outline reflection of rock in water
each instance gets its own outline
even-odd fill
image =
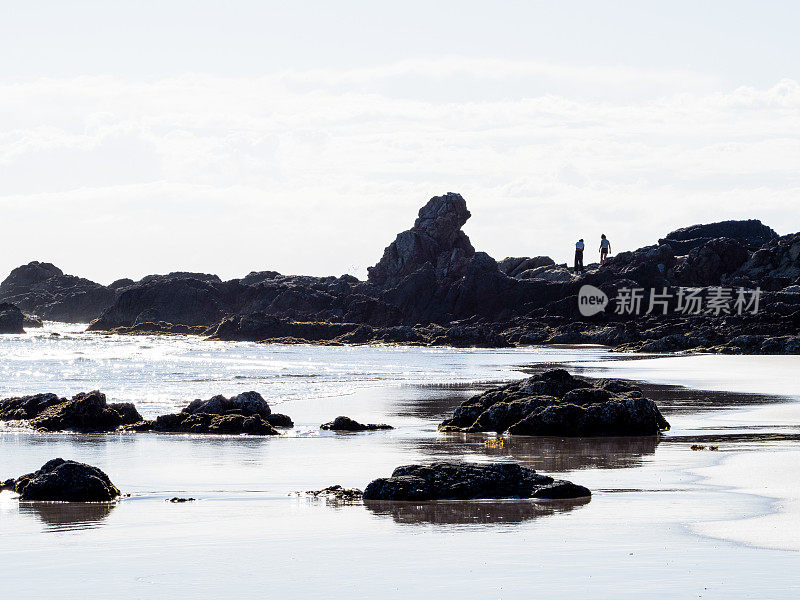
[[[488,445],[486,440],[493,439],[480,434],[444,434],[439,440],[425,441],[420,449],[425,453],[441,459],[453,455],[479,455],[491,457],[509,457],[527,467],[546,472],[560,472],[591,468],[626,468],[640,466],[643,456],[654,454],[660,440],[657,436],[625,437],[573,438],[510,436],[501,437],[502,445],[498,442]]]
[[[369,511],[377,515],[391,517],[398,523],[409,524],[434,524],[438,525],[461,524],[515,524],[534,519],[571,511],[588,503],[591,499],[587,497],[573,500],[553,501],[510,500],[496,501],[450,501],[410,502],[366,501],[365,505]]]
[[[79,503],[57,502],[19,502],[19,512],[24,515],[32,515],[38,518],[45,526],[45,530],[56,531],[65,531],[96,528],[102,526],[105,519],[115,508],[116,503]]]

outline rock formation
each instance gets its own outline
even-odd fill
[[[63,399],[53,402],[51,394],[40,395],[34,405],[30,400],[25,403],[27,407],[44,408],[34,416],[29,417],[31,426],[39,431],[62,431],[67,430],[81,432],[95,432],[112,431],[123,425],[134,423],[142,419],[134,405],[130,403],[107,403],[105,394],[98,391],[93,391],[88,393],[79,393],[70,400]]]
[[[259,393],[251,391],[242,393],[230,398],[219,395],[207,400],[196,400],[192,402],[179,413],[158,416],[155,420],[143,421],[141,419],[125,428],[130,431],[149,431],[206,434],[239,434],[262,435],[280,435],[275,427],[293,427],[293,422],[288,416],[271,412],[269,405]]]
[[[332,344],[383,343],[496,347],[537,343],[602,343],[622,348],[655,351],[698,350],[717,352],[795,353],[800,345],[800,233],[781,237],[759,221],[731,221],[693,226],[671,232],[654,245],[616,254],[602,267],[590,265],[580,275],[546,257],[494,259],[484,252],[476,252],[462,228],[471,216],[462,197],[456,193],[433,197],[422,207],[412,228],[399,234],[363,282],[351,276],[331,277],[286,276],[273,271],[255,271],[240,279],[222,281],[215,275],[182,272],[144,278],[137,283],[123,279],[103,289],[106,306],[89,330],[134,334],[144,333],[197,334],[228,341],[306,342]],[[82,318],[100,311],[100,300],[81,312],[77,308],[98,285],[65,275],[48,263],[32,263],[16,270],[0,286],[0,300],[20,298],[20,307],[46,318]],[[647,297],[639,314],[618,312],[614,299],[621,290],[633,287],[675,295],[679,287],[698,287],[706,298],[715,286],[764,290],[759,314],[678,314],[673,301],[669,315],[647,313]],[[588,283],[612,298],[605,312],[586,318],[578,312],[577,293]]]
[[[563,369],[555,369],[509,385],[493,389],[462,402],[455,410],[452,418],[444,421],[438,428],[443,431],[510,433],[516,435],[560,436],[568,437],[657,435],[660,430],[668,429],[669,425],[663,417],[654,402],[643,397],[640,388],[620,380],[604,380],[595,385],[571,375]]]
[[[25,332],[23,326],[25,317],[20,309],[13,304],[2,302],[0,305],[0,334],[21,334]]]
[[[460,500],[514,498],[564,499],[588,497],[592,494],[587,488],[562,480],[556,480],[514,463],[475,464],[467,463],[437,462],[430,465],[409,465],[396,468],[390,477],[376,479],[367,486],[363,494],[364,500],[419,501],[454,499]]]
[[[475,251],[466,235],[461,229],[471,215],[467,209],[465,200],[458,194],[449,193],[443,196],[434,197],[419,210],[418,216],[412,228],[397,235],[396,239],[385,250],[382,258],[376,265],[368,269],[368,278],[370,282],[382,288],[390,288],[397,285],[408,276],[422,269],[430,268],[436,280],[454,279],[463,274],[469,259],[474,255]]]
[[[51,264],[35,261],[14,269],[11,273],[0,285],[0,300],[16,304],[25,312],[34,313],[40,317],[51,320],[74,322],[88,322],[97,317],[102,311],[113,303],[116,294],[113,290],[92,281],[71,275],[66,275],[57,267]]]
[[[756,249],[778,238],[775,231],[758,220],[753,219],[740,221],[732,220],[708,224],[695,225],[679,229],[669,233],[664,238],[659,240],[659,244],[669,244],[678,255],[683,255],[715,238],[726,238],[733,239],[752,250]]]
[[[120,497],[120,492],[105,473],[97,468],[83,463],[57,458],[48,462],[37,471],[13,480],[13,490],[20,494],[20,500],[29,501],[92,502],[110,502]]]

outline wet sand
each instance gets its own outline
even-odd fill
[[[696,391],[662,384],[673,379],[669,359],[618,360],[594,349],[580,348],[503,357],[455,352],[436,356],[443,364],[429,366],[458,372],[468,360],[476,380],[396,384],[390,377],[368,387],[350,386],[346,394],[286,399],[280,407],[298,423],[292,434],[276,439],[145,434],[43,435],[20,429],[0,432],[2,476],[26,472],[57,455],[99,465],[129,497],[110,507],[20,503],[9,492],[0,493],[1,566],[6,594],[37,598],[56,592],[61,598],[243,596],[270,594],[314,598],[345,594],[402,598],[414,596],[475,598],[562,597],[581,595],[612,597],[796,598],[798,586],[785,575],[800,567],[800,553],[768,548],[791,547],[792,535],[778,519],[793,520],[792,463],[799,453],[793,416],[799,405],[786,386],[767,395],[736,393],[745,387],[735,369],[729,372],[728,392]],[[534,364],[564,363],[590,376],[625,376],[655,381],[648,389],[674,427],[660,438],[504,438],[501,446],[486,446],[486,435],[438,434],[436,426],[465,396],[485,387],[493,372],[505,374],[515,360],[519,376]],[[374,477],[387,475],[399,464],[437,460],[513,460],[589,487],[595,493],[589,502],[557,503],[521,501],[353,504],[344,506],[291,494],[334,484],[362,488]],[[338,414],[397,425],[394,431],[347,434],[319,433],[318,424]],[[695,443],[719,445],[719,452],[690,450]],[[197,498],[193,503],[169,504],[173,496]],[[705,364],[711,383],[724,377]],[[640,363],[647,376],[632,372]]]

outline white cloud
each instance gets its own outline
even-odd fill
[[[783,233],[800,229],[800,216],[794,208],[800,184],[800,85],[785,79],[768,88],[717,89],[712,79],[688,72],[613,68],[564,67],[542,63],[451,58],[432,61],[404,61],[381,68],[307,71],[248,78],[227,78],[192,75],[149,82],[99,76],[0,83],[0,208],[5,216],[0,273],[31,259],[51,260],[69,271],[104,281],[177,268],[213,271],[230,278],[257,268],[321,274],[351,272],[362,276],[397,232],[410,226],[420,205],[433,195],[453,190],[464,194],[474,215],[466,228],[476,247],[496,256],[547,254],[565,261],[574,238],[609,234],[618,250],[649,244],[674,227],[723,218],[760,217]],[[476,83],[513,94],[440,94],[443,81],[450,87],[469,89]],[[562,93],[534,91],[565,82],[570,88]]]

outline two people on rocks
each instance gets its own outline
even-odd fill
[[[576,244],[575,255],[575,272],[584,272],[583,255],[585,246],[584,241],[581,237]],[[599,251],[600,251],[600,266],[604,265],[610,250],[610,243],[605,234],[601,234],[601,239]]]

